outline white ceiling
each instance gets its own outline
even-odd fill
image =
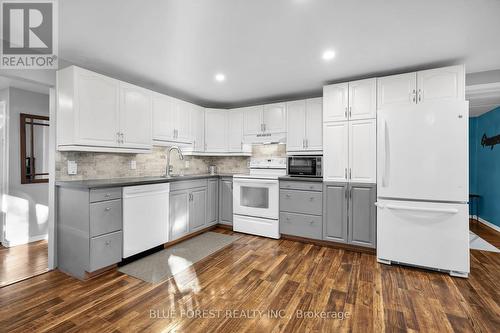
[[[468,73],[500,68],[500,45],[498,37],[500,30],[500,0],[226,0],[151,0],[147,1],[127,0],[65,0],[59,2],[60,20],[60,57],[69,62],[156,90],[208,106],[227,106],[248,104],[258,101],[319,94],[323,83],[384,73],[391,73],[458,62],[465,62]],[[326,48],[333,48],[337,56],[326,64],[320,57]],[[223,84],[214,81],[214,76],[219,71],[227,76]]]
[[[491,83],[472,85],[466,87],[466,97],[469,102],[469,116],[474,117],[479,116],[496,108],[500,106],[500,81],[495,83]]]

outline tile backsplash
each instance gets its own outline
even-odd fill
[[[56,180],[76,180],[155,176],[165,175],[167,147],[154,147],[152,153],[142,154],[104,153],[80,152],[56,152]],[[248,173],[248,167],[249,157],[239,156],[218,157],[210,156],[185,156],[185,160],[180,160],[176,152],[172,152],[171,159],[174,174],[196,174],[207,173],[208,165],[216,165],[219,173]],[[275,145],[253,145],[252,150],[252,157],[286,157],[286,145]],[[68,175],[67,164],[69,160],[77,162],[78,170],[77,175]],[[131,161],[136,161],[136,169],[130,169]]]

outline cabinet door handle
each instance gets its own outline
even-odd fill
[[[117,143],[120,143],[120,132],[117,132],[116,135],[116,139]]]
[[[122,131],[121,136],[121,142],[123,145],[124,141],[124,134]]]
[[[312,220],[308,223],[311,225],[314,224],[314,220]]]
[[[345,178],[347,181],[347,168],[345,168]]]
[[[349,190],[349,199],[352,199],[352,186]]]
[[[352,116],[352,106],[349,106],[349,118],[353,117]]]
[[[420,89],[418,89],[418,102],[421,102],[422,100],[422,90]]]
[[[352,179],[352,170],[353,169],[349,168],[349,179]]]
[[[344,115],[347,120],[348,108],[346,105]]]
[[[413,102],[416,103],[416,91],[414,88],[410,94],[411,97]]]

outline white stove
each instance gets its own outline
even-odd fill
[[[250,160],[250,173],[237,175],[233,176],[233,227],[234,231],[258,235],[277,239],[280,238],[279,227],[279,183],[278,178],[286,174],[286,158],[272,158],[268,159],[261,158]]]

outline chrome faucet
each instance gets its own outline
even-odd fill
[[[173,168],[172,164],[171,166],[170,163],[170,158],[171,152],[172,150],[176,150],[178,152],[180,160],[183,160],[184,158],[184,157],[180,149],[176,146],[172,146],[168,149],[167,154],[167,158],[166,173],[165,177],[170,177],[170,173],[172,172]]]

